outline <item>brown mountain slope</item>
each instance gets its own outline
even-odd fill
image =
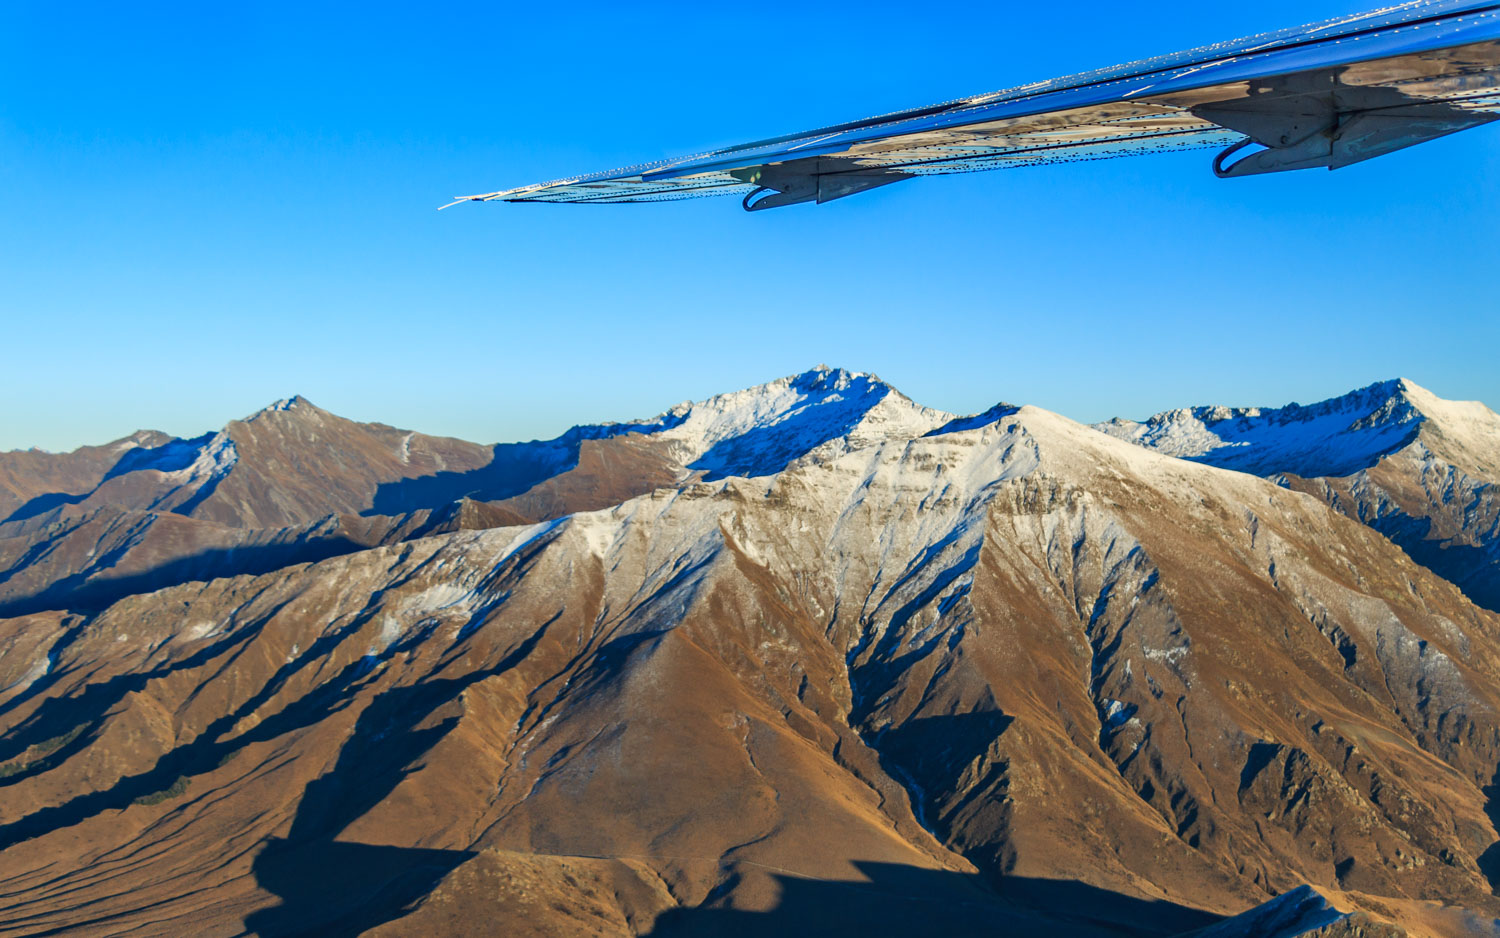
[[[0,615],[17,615],[49,609],[97,610],[123,597],[186,582],[245,573],[260,573],[400,540],[428,524],[428,512],[397,519],[334,515],[309,524],[279,529],[255,529],[222,525],[165,511],[144,511],[103,507],[64,506],[41,517],[0,526]]]
[[[1305,479],[1287,475],[1287,486],[1322,498],[1334,508],[1371,526],[1404,548],[1414,559],[1458,585],[1475,603],[1500,612],[1500,474],[1449,461],[1432,450],[1421,437],[1409,447],[1385,457],[1377,464],[1350,477]]]
[[[1480,402],[1447,401],[1408,380],[1398,378],[1307,407],[1296,405],[1276,409],[1205,407],[1159,414],[1143,423],[1119,420],[1096,426],[1105,432],[1175,456],[1275,478],[1292,488],[1315,495],[1347,515],[1370,525],[1406,550],[1413,558],[1461,587],[1473,601],[1500,612],[1500,417]]]
[[[102,482],[106,475],[132,450],[157,448],[166,444],[173,438],[156,431],[140,431],[128,437],[102,446],[86,446],[68,453],[57,454],[34,450],[0,452],[0,521],[29,505],[28,515],[35,515],[58,505],[79,501]]]
[[[174,513],[234,527],[273,529],[311,523],[332,514],[358,514],[369,509],[380,485],[447,471],[466,472],[488,465],[494,458],[493,447],[409,432],[378,424],[362,424],[333,415],[296,396],[196,439],[182,440],[146,431],[105,447],[86,447],[67,454],[0,453],[0,495],[9,494],[8,502],[0,501],[0,522],[16,523],[44,515],[60,505]]]
[[[1,699],[0,916],[12,933],[337,934],[381,925],[385,934],[465,934],[478,922],[564,934],[776,934],[822,908],[821,933],[1170,935],[1246,909],[1306,882],[1332,887],[1378,916],[1430,899],[1495,915],[1486,874],[1498,837],[1484,797],[1500,756],[1500,617],[1481,610],[1369,529],[1270,482],[1155,455],[1030,407],[976,430],[880,443],[801,462],[776,476],[686,486],[539,526],[446,534],[282,570],[133,596],[90,618],[39,615],[0,622]]]

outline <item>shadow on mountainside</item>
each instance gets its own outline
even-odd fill
[[[377,695],[363,711],[339,753],[333,768],[306,786],[287,837],[270,842],[255,859],[253,869],[258,885],[281,898],[279,905],[250,914],[245,920],[246,931],[263,936],[354,936],[391,919],[430,890],[452,870],[475,855],[475,851],[412,848],[366,844],[335,840],[342,830],[385,799],[433,746],[458,724],[458,714],[450,711],[468,686],[511,669],[529,654],[557,617],[552,618],[492,668],[477,670],[460,677],[391,688]],[[420,839],[427,817],[407,817],[409,839]],[[403,832],[392,831],[392,838],[403,838]]]
[[[306,786],[286,838],[271,842],[255,859],[253,869],[258,885],[282,898],[280,905],[252,913],[244,919],[246,931],[263,936],[354,936],[397,916],[476,852],[362,844],[335,839],[347,826],[382,802],[420,763],[421,758],[459,723],[460,697],[471,685],[506,672],[528,657],[561,613],[540,626],[493,667],[474,670],[462,676],[390,688],[376,695],[362,711],[331,769]],[[408,830],[389,832],[392,838],[418,840],[426,831],[427,817],[407,817]],[[391,650],[398,651],[421,640],[420,634],[404,640]]]
[[[1500,612],[1500,557],[1495,550],[1460,543],[1455,540],[1430,539],[1429,531],[1432,525],[1430,519],[1422,519],[1421,531],[1387,531],[1380,524],[1372,525],[1405,551],[1412,560],[1453,584],[1474,604],[1493,612]]]
[[[1303,479],[1293,476],[1291,480],[1293,489],[1326,501],[1335,510],[1368,526],[1398,546],[1417,564],[1453,584],[1474,604],[1494,612],[1500,612],[1500,545],[1492,540],[1474,544],[1464,542],[1465,536],[1492,537],[1480,531],[1488,527],[1483,503],[1477,502],[1463,507],[1464,514],[1480,521],[1467,520],[1456,531],[1450,518],[1446,533],[1434,530],[1438,524],[1433,517],[1407,514],[1400,508],[1385,514],[1370,510],[1358,501],[1329,495],[1318,479]]]
[[[402,514],[423,509],[439,508],[464,498],[480,501],[496,501],[519,495],[540,483],[578,465],[582,435],[572,439],[562,438],[557,441],[495,445],[491,462],[481,467],[466,471],[446,471],[379,484],[370,508],[362,513],[367,516]]]
[[[280,905],[247,915],[244,925],[246,932],[266,938],[292,938],[299,935],[326,938],[357,935],[399,916],[405,908],[431,891],[443,877],[474,855],[471,851],[383,846],[323,839],[304,843],[287,840],[274,840],[255,858],[254,871],[258,885],[281,898]]]
[[[131,472],[147,468],[167,472],[184,469],[191,465],[215,434],[209,433],[193,439],[174,439],[156,447],[135,447],[127,450],[91,489],[81,493],[50,492],[35,496],[24,503],[0,521],[4,523],[23,521],[45,513],[61,506],[80,503],[88,499],[108,481]],[[186,515],[216,487],[219,479],[207,482],[193,498],[190,505],[180,506],[173,511]]]
[[[1218,916],[1166,902],[1137,899],[1078,882],[1006,878],[999,893],[986,888],[979,875],[877,862],[856,862],[856,866],[869,882],[817,880],[779,874],[772,876],[780,893],[775,908],[759,911],[704,907],[672,909],[660,916],[646,938],[774,938],[797,935],[858,938],[997,938],[1046,936],[1056,938],[1164,938],[1214,923]],[[726,885],[737,883],[737,874]]]
[[[865,740],[876,753],[883,769],[906,788],[917,820],[926,828],[941,827],[942,840],[949,832],[941,818],[957,816],[973,799],[993,797],[1007,789],[1008,761],[983,760],[983,755],[1015,720],[997,708],[962,714],[917,718],[884,730]],[[952,791],[958,767],[984,765],[983,775],[976,779],[964,797],[944,807],[936,802],[929,792]],[[967,858],[983,869],[995,869],[999,859],[971,851]]]
[[[460,678],[433,680],[372,693],[380,675],[380,661],[358,654],[330,677],[237,735],[234,728],[277,698],[299,672],[326,667],[334,651],[357,634],[382,608],[382,590],[350,622],[316,639],[305,651],[279,667],[260,689],[235,708],[206,726],[192,741],[164,753],[148,771],[119,778],[109,788],[87,792],[0,826],[0,849],[87,821],[108,810],[125,810],[137,803],[153,804],[191,791],[193,779],[226,765],[249,744],[266,741],[316,725],[368,695],[369,701],[341,750],[334,769],[308,785],[288,837],[257,860],[256,872],[269,890],[285,885],[276,857],[294,866],[381,800],[411,771],[411,766],[454,727],[458,715],[436,712],[456,700],[468,686],[514,667],[535,648],[557,617],[545,622],[493,667],[474,670]],[[284,603],[188,658],[149,672],[118,675],[71,696],[46,700],[37,711],[0,737],[12,758],[45,740],[67,737],[67,752],[89,745],[117,704],[155,679],[217,662],[220,674],[251,646],[250,639],[283,608]],[[410,651],[430,634],[417,629],[386,649],[385,656]],[[534,561],[540,546],[518,551],[506,568],[520,571]],[[258,913],[277,925],[277,908]],[[296,908],[301,892],[288,898],[287,906]],[[322,904],[333,907],[336,897],[324,894]]]
[[[367,549],[375,545],[341,535],[282,543],[210,549],[172,559],[142,572],[117,577],[92,577],[86,572],[75,573],[52,582],[39,592],[20,595],[0,601],[0,618],[15,617],[50,610],[66,610],[83,613],[97,613],[126,597],[191,582],[243,575],[262,575],[296,564],[315,562]]]
[[[343,745],[333,768],[306,786],[287,837],[268,841],[252,863],[257,884],[281,898],[281,904],[252,913],[245,921],[247,931],[263,936],[354,935],[394,917],[474,853],[467,851],[372,845],[335,840],[342,830],[389,795],[459,720],[452,706],[468,686],[509,669],[530,653],[555,619],[548,622],[493,667],[476,670],[462,677],[389,688],[373,695]],[[163,755],[151,769],[0,827],[0,849],[83,822],[106,811],[168,802],[187,810],[196,800],[222,798],[222,791],[195,792],[196,778],[219,769],[250,743],[267,741],[313,725],[350,706],[378,680],[378,665],[363,657],[346,664],[337,674],[237,736],[233,727],[271,701],[297,672],[324,663],[334,648],[354,636],[379,604],[373,602],[367,614],[316,642],[308,650],[279,669],[258,693],[207,727],[196,739]],[[81,717],[91,731],[102,725],[103,710],[146,679],[134,675],[109,682],[86,700],[59,700],[56,705],[69,713],[50,713],[47,732]],[[234,648],[244,636],[237,636],[171,669],[202,665]],[[394,645],[389,652],[398,654],[426,636],[418,633]],[[411,822],[420,828],[426,818],[416,817]]]
[[[0,519],[0,523],[18,522],[38,516],[63,506],[81,503],[90,497],[96,489],[92,489],[82,493],[72,493],[52,492],[35,496],[17,508],[7,517]]]
[[[1495,895],[1500,895],[1500,840],[1489,846],[1477,859],[1477,863]],[[1482,790],[1486,798],[1485,811],[1495,829],[1500,832],[1500,768],[1498,768],[1490,785]]]

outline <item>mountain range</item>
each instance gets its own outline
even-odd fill
[[[921,407],[872,375],[824,367],[629,423],[578,426],[554,440],[485,446],[342,419],[295,396],[195,440],[148,431],[68,454],[0,453],[0,934],[468,934],[497,927],[513,935],[859,934],[864,935],[1500,935],[1500,622],[1499,417],[1482,405],[1445,401],[1408,381],[1385,382],[1309,408],[1197,408],[1089,427],[1036,407],[1002,404],[971,417]]]

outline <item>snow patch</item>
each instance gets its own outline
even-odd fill
[[[531,525],[521,529],[501,552],[494,562],[495,567],[502,564],[512,556],[529,545],[544,537],[568,521],[568,516]]]
[[[5,687],[2,692],[8,692],[14,690],[24,690],[51,672],[54,662],[50,653],[37,661],[19,678]]]
[[[1133,718],[1138,709],[1137,705],[1106,697],[1107,702],[1102,721],[1106,729],[1113,730],[1125,725]]]
[[[183,637],[188,641],[192,641],[208,637],[216,633],[219,627],[217,623],[206,621],[200,621],[188,625],[182,632]]]
[[[179,467],[171,469],[161,469],[156,466],[144,466],[139,468],[158,468],[167,479],[181,486],[193,486],[200,487],[208,482],[223,478],[238,461],[238,453],[234,442],[226,431],[221,431],[210,438],[194,453],[191,461]]]
[[[467,588],[456,582],[446,580],[434,584],[417,593],[405,598],[399,606],[399,612],[404,616],[426,616],[440,611],[451,610],[467,612],[477,597],[474,590]]]
[[[308,402],[301,395],[294,395],[276,401],[246,418],[246,423],[268,414],[289,411]]]
[[[603,512],[596,512],[574,516],[570,527],[581,536],[591,555],[602,560],[607,556],[617,542],[622,529],[620,524]]]

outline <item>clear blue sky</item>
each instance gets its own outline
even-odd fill
[[[787,4],[93,4],[11,1],[0,7],[0,447],[70,448],[147,427],[199,433],[295,392],[349,417],[490,441],[550,436],[576,422],[650,415],[678,401],[750,385],[823,362],[877,373],[923,403],[968,412],[1005,398],[1092,420],[1197,403],[1268,404],[1315,400],[1386,377],[1407,376],[1445,396],[1499,402],[1500,127],[1484,128],[1350,169],[1218,182],[1202,153],[961,176],[905,183],[833,204],[747,215],[729,198],[637,206],[464,205],[436,213],[450,197],[685,153],[998,88],[1364,9],[1375,0],[1267,0],[1257,3],[862,5],[857,15]]]

